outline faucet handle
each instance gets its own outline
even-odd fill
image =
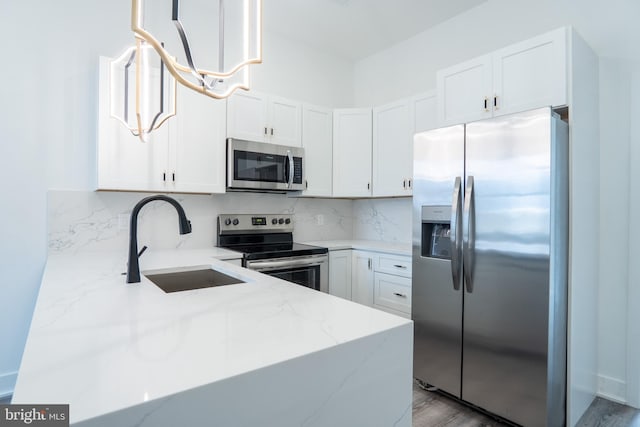
[[[137,253],[138,258],[146,251],[148,247],[145,245],[138,253],[138,255]]]

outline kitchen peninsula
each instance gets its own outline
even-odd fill
[[[295,426],[411,425],[413,328],[412,321],[223,262],[229,251],[214,248],[198,250],[147,251],[139,260],[143,276],[146,270],[185,266],[210,266],[247,283],[166,294],[144,276],[139,284],[125,284],[126,254],[106,251],[50,255],[46,266],[15,389],[13,403],[70,403],[70,424],[81,426],[146,425]]]

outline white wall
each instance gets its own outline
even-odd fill
[[[3,183],[0,223],[0,275],[2,295],[0,305],[0,397],[12,390],[46,258],[47,237],[46,226],[46,198],[48,189],[91,190],[95,184],[95,152],[96,136],[98,56],[118,56],[134,39],[129,27],[131,1],[69,0],[62,2],[24,0],[3,3],[0,24],[4,59],[0,72],[0,175]],[[253,77],[256,90],[276,93],[303,101],[330,106],[352,104],[352,66],[347,62],[274,35],[264,34],[264,64],[257,67]]]

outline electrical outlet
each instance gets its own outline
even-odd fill
[[[320,226],[324,225],[324,215],[320,214],[318,214],[317,216],[316,214],[316,219],[317,225],[321,225]]]
[[[119,214],[118,217],[118,230],[128,230],[129,228],[129,215],[127,214]]]

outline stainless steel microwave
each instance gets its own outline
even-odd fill
[[[285,146],[267,143],[242,140],[230,138],[227,141],[227,190],[262,191],[296,191],[303,190],[305,181],[304,174],[304,149],[300,147]]]

